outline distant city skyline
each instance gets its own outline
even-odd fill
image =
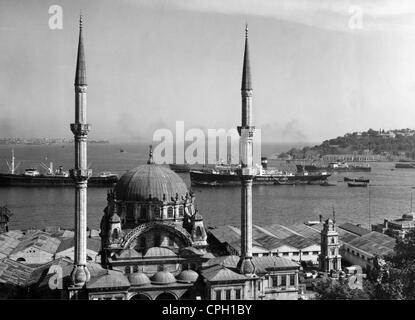
[[[317,142],[343,135],[348,132],[384,129],[414,128],[415,104],[415,5],[409,1],[338,1],[265,1],[261,0],[195,1],[146,1],[73,1],[61,0],[50,3],[35,1],[5,0],[0,3],[0,37],[3,43],[0,55],[0,137],[70,137],[69,123],[73,122],[74,78],[78,17],[81,9],[84,16],[86,64],[88,76],[88,122],[93,125],[90,138],[97,140],[151,142],[153,131],[162,128],[174,129],[176,121],[184,121],[186,128],[233,129],[240,123],[240,85],[245,22],[249,22],[251,61],[254,95],[254,125],[261,128],[263,142]],[[49,8],[54,5],[62,7],[62,29],[51,29]]]

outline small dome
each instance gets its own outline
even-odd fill
[[[402,215],[402,219],[408,221],[413,221],[414,219],[414,213],[412,212],[408,213]]]
[[[128,278],[132,286],[140,286],[147,285],[151,283],[150,280],[144,273],[140,272],[137,272],[129,274]]]
[[[192,216],[192,220],[197,221],[202,221],[203,219],[203,217],[198,213],[197,213]]]
[[[154,284],[164,285],[169,284],[177,282],[176,281],[175,277],[169,272],[167,271],[159,271],[151,277],[151,283]]]
[[[146,165],[142,165],[126,172],[119,180],[115,187],[116,198],[119,200],[130,201],[139,201],[148,200],[150,195],[152,199],[157,199],[162,201],[165,194],[166,201],[170,202],[172,197],[175,198],[177,193],[180,199],[188,193],[188,188],[180,176],[168,168],[167,167],[153,164],[148,164]]]
[[[187,283],[195,283],[199,276],[198,273],[192,270],[184,270],[177,276],[177,280],[178,282]]]
[[[147,258],[152,257],[166,257],[177,256],[173,251],[167,248],[159,247],[153,247],[149,249],[148,249],[144,256],[145,257]]]
[[[119,218],[118,214],[115,213],[111,216],[110,221],[112,223],[120,223],[121,221],[120,216]]]

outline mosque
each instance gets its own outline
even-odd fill
[[[90,175],[86,167],[86,140],[89,126],[86,122],[86,68],[81,18],[75,82],[75,105],[76,123],[71,126],[75,138],[76,162],[72,175],[77,183],[75,190],[75,259],[72,272],[68,271],[64,275],[69,279],[60,297],[72,299],[142,299],[146,300],[161,299],[211,299],[218,300],[261,299],[297,299],[299,264],[288,259],[276,256],[252,257],[252,148],[254,129],[252,125],[252,95],[251,76],[248,47],[248,31],[246,26],[245,47],[242,82],[242,125],[238,129],[241,136],[241,245],[241,256],[214,256],[210,251],[202,215],[197,211],[195,196],[178,175],[167,167],[154,163],[150,147],[148,163],[130,170],[123,175],[113,190],[109,191],[100,227],[101,247],[101,263],[86,260],[86,200],[87,180]]]

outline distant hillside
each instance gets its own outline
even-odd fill
[[[315,158],[321,157],[327,155],[343,155],[347,154],[364,155],[381,155],[387,158],[406,158],[415,159],[415,130],[409,129],[399,129],[386,131],[382,130],[377,131],[370,129],[365,132],[360,132],[348,133],[343,136],[324,141],[322,144],[311,147],[306,147],[299,149],[294,148],[279,156],[284,157],[293,157],[294,159]]]

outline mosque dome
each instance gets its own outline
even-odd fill
[[[144,273],[140,272],[137,272],[129,274],[128,278],[132,286],[139,286],[146,285],[150,284],[150,280]]]
[[[173,283],[177,282],[176,281],[175,277],[170,272],[166,271],[159,271],[151,277],[151,283],[154,284],[165,285]]]
[[[145,254],[144,257],[148,258],[153,257],[172,257],[172,256],[176,257],[177,255],[171,250],[167,248],[161,247],[151,247],[153,248],[149,248]]]
[[[171,201],[171,197],[175,198],[177,193],[180,199],[188,193],[188,188],[180,176],[168,168],[164,166],[153,164],[149,164],[139,166],[123,174],[115,187],[116,196],[118,200],[129,201],[139,201],[148,200],[151,195],[151,199],[157,199],[162,201],[164,196],[167,201]]]
[[[177,276],[177,280],[178,282],[187,283],[195,283],[199,276],[198,273],[193,270],[184,270]]]
[[[406,221],[413,221],[414,219],[414,213],[412,212],[408,213],[402,215],[402,219]]]

